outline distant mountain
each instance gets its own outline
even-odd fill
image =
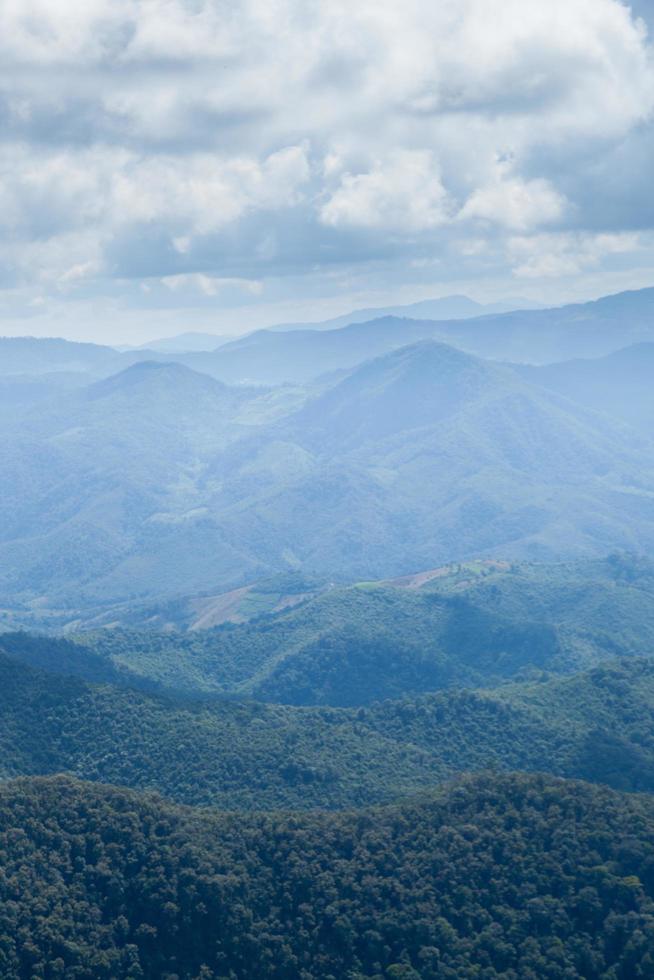
[[[78,391],[65,394],[14,423],[4,420],[0,477],[0,592],[7,606],[29,603],[82,606],[227,591],[274,573],[296,570],[324,581],[392,577],[452,560],[481,556],[548,558],[603,554],[615,548],[654,550],[654,445],[649,438],[528,381],[507,366],[475,358],[437,342],[425,341],[366,363],[316,392],[226,385],[177,363],[140,363]]]
[[[522,365],[517,368],[522,377],[560,393],[594,410],[607,413],[649,433],[654,432],[654,343],[639,343],[600,358],[568,361],[539,367]]]
[[[65,379],[85,378],[89,380],[108,376],[139,362],[171,360],[171,356],[145,347],[137,349],[120,349],[92,343],[80,343],[56,338],[0,337],[0,377],[4,383],[20,379],[24,382],[31,378],[61,387],[70,387]]]
[[[396,308],[403,316],[388,315],[354,323],[347,318],[338,318],[338,330],[328,321],[322,330],[310,325],[297,329],[263,329],[220,345],[200,334],[196,342],[206,349],[187,350],[196,335],[181,335],[182,339],[172,338],[171,348],[118,351],[97,345],[28,338],[0,338],[0,374],[32,374],[57,371],[85,371],[96,377],[106,376],[140,360],[172,360],[231,384],[252,384],[269,385],[310,382],[322,375],[349,370],[369,359],[425,339],[440,341],[485,358],[528,364],[545,364],[573,358],[599,357],[635,343],[654,342],[654,289],[647,289],[552,309],[523,310],[464,318],[436,319],[418,304],[406,314],[405,308]]]
[[[407,556],[413,568],[430,567],[448,559],[489,553],[505,556],[560,557],[627,547],[651,548],[654,515],[651,442],[624,428],[521,379],[505,367],[474,359],[438,344],[425,342],[367,363],[282,422],[273,436],[287,458],[292,445],[296,477],[275,487],[279,456],[270,457],[270,445],[248,446],[248,463],[235,446],[234,468],[248,467],[236,485],[242,508],[234,516],[241,542],[253,542],[253,531],[261,541],[261,518],[266,514],[271,549],[289,549],[305,569],[353,578],[407,571]],[[259,523],[251,521],[255,507]]]
[[[235,578],[258,565],[227,542],[207,513],[208,492],[201,487],[202,461],[220,452],[243,431],[235,418],[253,395],[244,389],[233,389],[178,364],[144,362],[49,403],[47,411],[39,409],[5,429],[3,451],[0,550],[6,559],[1,589],[60,591],[73,606],[72,582],[97,595],[156,593],[166,581],[169,589],[185,579],[199,589],[214,578],[210,567],[217,562]]]
[[[217,978],[286,980],[290,977],[379,977],[429,980],[472,977],[481,971],[488,977],[648,977],[654,955],[653,806],[651,799],[551,777],[489,774],[461,780],[443,790],[389,807],[337,814],[224,814],[177,807],[157,797],[62,777],[11,780],[0,787],[0,928],[3,939],[3,977],[22,980],[42,964],[52,964],[61,976]]]
[[[553,309],[528,310],[464,319],[439,320],[389,316],[321,331],[304,328],[284,331],[260,330],[230,343],[214,353],[178,355],[189,365],[230,383],[248,382],[267,384],[308,381],[328,372],[350,369],[371,358],[424,339],[437,340],[488,359],[537,364],[543,364],[570,358],[601,356],[636,342],[654,342],[654,288],[614,296],[584,304],[575,304]]]
[[[121,362],[121,355],[114,348],[90,343],[78,343],[56,338],[8,337],[0,337],[0,375],[27,375],[42,374],[47,375],[53,372],[88,372],[117,370]]]
[[[395,351],[390,355],[366,362],[321,395],[313,399],[287,422],[285,429],[304,445],[321,454],[331,455],[390,438],[401,432],[439,426],[474,402],[493,398],[502,392],[516,387],[516,376],[501,366],[472,357],[447,345],[430,340]]]
[[[429,299],[407,304],[361,309],[319,322],[300,322],[280,324],[267,328],[274,331],[283,330],[328,330],[390,316],[394,317],[436,320],[466,319],[493,313],[500,313],[518,310],[540,308],[541,304],[522,298],[514,298],[499,302],[486,304],[479,303],[463,295],[453,295],[434,299]]]
[[[571,358],[598,357],[636,343],[654,341],[654,288],[621,293],[585,303],[572,304],[551,309],[511,312],[449,325],[441,338],[481,356],[505,360],[538,364],[544,364]]]
[[[49,401],[66,391],[87,386],[89,379],[88,374],[80,372],[48,372],[36,374],[16,374],[0,375],[0,411],[8,416],[12,416],[17,412],[30,411],[35,405]]]
[[[167,353],[179,353],[195,351],[213,351],[233,339],[233,336],[196,332],[186,332],[172,336],[156,339],[141,345],[138,349],[144,349]]]
[[[304,383],[331,372],[352,368],[370,358],[432,335],[436,330],[434,323],[386,318],[372,323],[356,324],[341,329],[324,331],[298,330],[284,332],[258,331],[231,342],[216,352],[178,355],[178,359],[196,369],[210,374],[228,383],[282,384],[287,382]]]

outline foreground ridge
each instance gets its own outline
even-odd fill
[[[438,793],[389,807],[339,814],[231,814],[183,809],[154,796],[82,783],[67,777],[17,779],[0,788],[0,973],[9,980],[36,977],[244,978],[433,978],[647,977],[654,968],[654,801],[580,783],[540,776],[486,774],[460,780]]]

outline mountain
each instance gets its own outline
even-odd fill
[[[24,375],[20,374],[0,375],[0,410],[3,418],[30,412],[39,404],[47,403],[64,392],[83,387],[88,384],[89,379],[87,373],[66,371]]]
[[[164,352],[147,348],[121,350],[100,344],[74,342],[58,338],[0,337],[0,376],[3,386],[12,381],[51,383],[64,388],[72,386],[67,382],[77,379],[82,384],[85,377],[87,385],[92,379],[105,377],[118,372],[136,363],[146,361],[167,360]]]
[[[596,411],[605,412],[648,433],[652,433],[654,426],[654,343],[639,343],[599,358],[573,360],[539,367],[523,365],[516,368],[522,377],[534,383],[540,384]]]
[[[458,773],[486,769],[537,771],[584,778],[626,790],[654,791],[654,661],[638,659],[609,663],[562,680],[541,674],[538,682],[504,685],[492,690],[449,690],[360,708],[300,707],[206,699],[195,702],[130,687],[137,676],[81,649],[76,655],[73,644],[22,636],[0,638],[1,778],[69,772],[83,779],[158,791],[181,803],[230,809],[313,808],[335,809],[388,801],[424,789]],[[104,684],[88,684],[73,675],[84,667],[83,658]],[[49,655],[50,670],[31,667],[17,657],[46,662]]]
[[[7,375],[50,374],[54,372],[91,372],[98,370],[117,369],[121,359],[120,354],[113,348],[90,343],[78,343],[56,338],[0,337],[0,374]]]
[[[567,305],[552,309],[517,311],[448,324],[442,332],[441,338],[481,356],[510,361],[543,364],[575,358],[599,357],[635,343],[654,341],[654,287],[603,297],[595,301]]]
[[[138,348],[172,354],[195,351],[213,351],[234,338],[230,336],[190,331],[149,341]]]
[[[652,445],[648,439],[523,380],[503,366],[480,361],[436,343],[424,342],[367,363],[280,423],[265,443],[236,446],[230,460],[234,474],[245,469],[245,478],[224,486],[224,494],[240,506],[231,513],[240,541],[249,547],[266,542],[269,562],[285,551],[306,571],[357,578],[383,577],[475,555],[557,557],[605,552],[617,547],[650,549],[652,510]],[[278,474],[284,457],[295,467],[294,479],[280,483]]]
[[[257,566],[224,541],[224,535],[207,521],[206,498],[198,489],[202,459],[220,451],[241,431],[236,418],[247,401],[260,394],[230,388],[178,364],[143,362],[48,404],[48,411],[38,410],[4,432],[0,549],[5,559],[2,588],[31,594],[59,589],[67,604],[75,605],[68,589],[86,587],[91,594],[138,595],[139,589],[157,590],[163,582],[188,580],[201,589],[213,576],[206,563],[214,564],[217,553],[234,578]],[[104,581],[98,593],[94,582]]]
[[[654,814],[650,798],[635,798],[583,784],[541,777],[488,775],[462,781],[441,792],[391,807],[340,814],[227,815],[179,809],[158,798],[63,778],[14,780],[0,786],[0,929],[3,977],[12,980],[33,976],[164,977],[248,980],[300,977],[464,978],[483,972],[486,977],[647,977],[654,961],[654,845]]]
[[[431,339],[443,342],[484,358],[522,363],[543,364],[572,358],[601,356],[633,343],[654,341],[654,288],[619,294],[584,304],[574,304],[550,309],[522,310],[463,319],[431,319],[389,315],[318,330],[303,326],[299,329],[257,331],[229,343],[214,353],[178,355],[187,364],[230,383],[278,384],[285,382],[307,382],[322,374],[352,368],[366,360],[421,340]]]
[[[327,330],[386,317],[391,317],[439,320],[465,319],[493,313],[499,313],[527,309],[538,308],[539,304],[524,298],[518,298],[487,304],[481,304],[463,295],[454,295],[433,299],[428,299],[408,304],[359,309],[324,321],[280,324],[267,328],[274,331],[303,330]]]
[[[6,656],[0,641],[0,715],[2,719],[0,777],[67,772],[88,780],[156,790],[181,803],[237,809],[306,808],[341,808],[393,799],[438,782],[448,771],[436,754],[402,741],[401,735],[387,738],[375,728],[360,725],[354,712],[303,709],[222,701],[193,703],[126,688],[133,678],[126,674],[122,687],[91,685],[64,673],[79,666],[66,648],[50,641],[62,675],[35,669]],[[22,637],[23,645],[29,646],[29,637]]]
[[[305,383],[332,372],[352,368],[373,357],[438,333],[438,328],[430,321],[418,321],[389,317],[369,323],[355,324],[335,330],[315,331],[306,329],[283,332],[260,330],[231,342],[213,353],[178,355],[182,362],[231,384],[251,383],[262,384]]]
[[[362,364],[342,379],[314,390],[229,387],[177,363],[142,363],[55,400],[14,425],[4,423],[0,477],[0,591],[4,606],[77,607],[232,590],[274,573],[297,571],[321,580],[347,581],[392,577],[453,560],[484,556],[557,558],[654,548],[654,446],[649,438],[525,380],[507,366],[475,358],[437,342],[423,342]]]
[[[97,377],[106,376],[138,361],[171,359],[230,384],[262,384],[305,383],[327,373],[348,370],[373,357],[425,339],[439,340],[481,357],[521,363],[543,364],[575,358],[599,357],[634,343],[654,342],[654,288],[618,294],[587,303],[544,309],[525,309],[494,313],[458,318],[460,313],[447,313],[446,307],[420,304],[381,311],[367,310],[320,324],[290,325],[291,329],[274,328],[256,331],[231,341],[209,335],[185,334],[155,342],[157,349],[147,348],[121,352],[98,345],[29,338],[0,338],[0,374],[31,374],[58,371],[85,371]],[[468,313],[475,312],[470,300],[464,300]],[[465,298],[454,298],[459,305]]]
[[[123,351],[92,344],[80,344],[57,339],[0,338],[0,374],[33,374],[58,371],[87,372],[100,378],[138,361],[172,359],[228,383],[282,384],[286,382],[303,383],[330,372],[348,370],[374,357],[424,339],[439,340],[481,357],[519,363],[545,364],[569,359],[599,357],[636,343],[654,342],[654,288],[611,295],[592,302],[545,309],[525,309],[491,313],[461,297],[454,297],[459,312],[450,312],[436,300],[405,307],[390,307],[386,310],[364,310],[320,324],[296,325],[257,331],[230,341],[210,335],[184,334],[154,342],[157,347]],[[461,318],[463,300],[467,313]]]
[[[307,405],[290,419],[286,427],[298,441],[325,455],[352,449],[391,438],[402,432],[441,426],[446,420],[465,410],[470,403],[495,398],[500,390],[516,387],[516,376],[500,366],[474,358],[450,346],[433,341],[425,341],[399,350],[385,357],[368,361]]]
[[[95,681],[164,689],[193,697],[216,694],[301,705],[359,705],[443,689],[498,685],[517,678],[541,677],[543,672],[567,675],[615,657],[625,659],[654,654],[654,574],[651,564],[634,557],[614,555],[609,560],[560,564],[463,563],[409,577],[401,583],[370,583],[318,593],[291,607],[244,622],[182,633],[148,628],[140,630],[115,628],[68,634],[67,640],[8,632],[0,636],[0,645],[7,653],[35,667]],[[159,622],[152,613],[143,625],[150,628]],[[108,623],[116,622],[117,610],[107,610]]]

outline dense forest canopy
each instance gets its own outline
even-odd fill
[[[5,777],[68,772],[84,779],[158,791],[181,803],[228,808],[342,808],[392,800],[434,785],[458,772],[484,769],[544,771],[601,782],[625,790],[654,791],[654,661],[634,659],[604,665],[568,678],[507,685],[491,690],[453,690],[358,708],[299,707],[213,699],[190,701],[169,695],[154,695],[105,684],[100,686],[34,669],[0,655],[0,775]]]
[[[654,811],[649,797],[629,797],[587,785],[541,777],[489,775],[458,783],[438,795],[384,809],[337,815],[230,816],[177,809],[159,799],[63,779],[20,779],[0,786],[0,971],[9,980],[115,977],[178,980],[277,978],[311,980],[413,978],[584,978],[588,980],[647,978],[654,968]]]

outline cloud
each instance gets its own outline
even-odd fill
[[[261,282],[236,278],[219,278],[197,273],[161,277],[162,284],[173,291],[181,290],[189,288],[198,290],[206,296],[217,296],[223,289],[234,288],[255,295],[260,294],[262,289]]]
[[[204,154],[181,160],[174,157],[159,157],[148,160],[129,158],[112,180],[112,197],[109,218],[120,223],[160,222],[178,225],[191,234],[206,234],[234,221],[251,209],[268,210],[295,206],[301,199],[301,188],[309,178],[309,167],[305,147],[293,146],[281,149],[260,160],[245,156],[228,159]]]
[[[398,283],[407,268],[456,268],[458,261],[478,262],[485,275],[568,275],[614,255],[608,244],[654,223],[649,187],[642,175],[653,142],[654,64],[645,25],[621,0],[444,0],[430,5],[421,0],[329,0],[241,0],[236,5],[217,0],[7,0],[0,5],[0,280],[5,287],[52,291],[121,288],[133,277],[188,277],[199,297],[207,294],[201,283],[243,280],[266,283],[303,275],[321,278],[326,289],[354,279],[361,268],[374,280],[373,265],[396,262]],[[629,173],[630,192],[615,173]]]
[[[122,149],[96,148],[80,151],[57,151],[38,160],[24,147],[8,147],[0,171],[0,224],[7,236],[2,246],[13,253],[16,266],[25,274],[38,269],[40,276],[69,281],[82,277],[70,275],[70,239],[77,237],[86,252],[74,266],[99,271],[108,264],[100,258],[108,243],[117,239],[127,229],[156,227],[171,243],[172,248],[180,257],[190,251],[193,237],[207,235],[238,220],[250,211],[273,211],[295,206],[302,200],[302,189],[310,174],[305,147],[285,147],[260,160],[245,156],[226,158],[199,153],[190,157],[158,156],[144,158]],[[59,259],[66,263],[63,271]]]
[[[526,180],[511,175],[509,169],[504,165],[498,165],[496,173],[491,182],[480,187],[472,193],[459,214],[460,219],[481,219],[514,230],[525,231],[558,222],[564,216],[567,206],[566,198],[553,187],[549,180],[543,179]]]
[[[448,221],[451,211],[446,192],[441,181],[437,165],[429,151],[396,151],[384,162],[376,161],[368,172],[359,174],[346,173],[342,175],[339,186],[320,209],[320,218],[327,225],[359,228],[382,229],[393,232],[416,232],[436,228]]]
[[[512,238],[509,242],[509,252],[515,276],[522,279],[557,278],[575,276],[590,268],[596,267],[608,256],[621,255],[637,252],[641,246],[640,235],[633,233],[610,234],[562,233]]]

